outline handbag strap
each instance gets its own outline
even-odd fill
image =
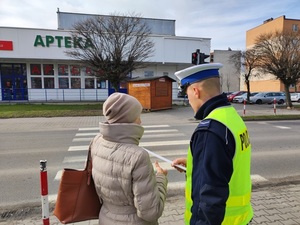
[[[91,150],[91,146],[93,141],[92,140],[89,146],[87,158],[86,166],[85,170],[86,169],[88,173],[87,172],[88,177],[87,181],[87,185],[90,185],[92,174],[92,165]]]

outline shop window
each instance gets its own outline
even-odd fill
[[[41,75],[41,65],[39,64],[30,64],[30,67],[31,75]]]
[[[59,88],[62,89],[68,89],[69,87],[69,78],[60,78],[58,79],[59,83]]]
[[[12,72],[16,75],[21,75],[25,76],[27,75],[26,70],[26,64],[13,64],[13,71],[15,72]]]
[[[80,76],[80,67],[76,65],[72,65],[71,64],[70,69],[71,76]]]
[[[94,76],[94,73],[92,69],[88,67],[85,67],[83,71],[85,76]]]
[[[58,75],[61,76],[68,76],[69,72],[68,74],[68,65],[62,64],[58,64]]]
[[[39,89],[42,88],[42,81],[40,77],[31,77],[31,88],[35,89]]]
[[[80,89],[81,87],[81,78],[71,78],[71,88],[74,89]]]
[[[44,88],[47,89],[54,89],[54,78],[44,78]]]
[[[123,82],[125,81],[121,82],[120,83],[120,89],[126,89],[127,87],[127,82]]]
[[[85,78],[85,89],[94,89],[94,78]]]
[[[54,75],[54,65],[52,64],[43,64],[43,74],[46,75]]]
[[[26,68],[26,64],[1,64],[0,67],[1,74],[6,75],[21,75],[26,76],[27,74]]]
[[[299,31],[298,30],[298,24],[293,24],[292,26],[292,30],[295,32]]]
[[[102,80],[98,78],[96,79],[97,85],[97,89],[105,89],[106,87],[106,81]]]
[[[1,69],[1,71],[0,69],[1,74],[6,75],[12,75],[13,73],[13,69],[12,64],[2,64],[0,65]]]

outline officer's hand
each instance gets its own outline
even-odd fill
[[[186,167],[186,158],[178,158],[174,160],[173,161],[171,165],[180,172],[185,172],[185,171],[177,167],[176,166],[176,165],[180,165]]]

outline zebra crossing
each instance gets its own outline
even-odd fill
[[[174,128],[169,125],[149,125],[144,127],[144,134],[140,142],[140,146],[152,151],[161,156],[166,158],[170,160],[181,157],[186,157],[186,154],[189,142],[189,138],[185,134]],[[73,144],[68,148],[68,154],[63,160],[64,169],[65,168],[83,169],[85,165],[87,156],[88,147],[91,140],[98,134],[99,128],[97,127],[90,127],[86,128],[79,128],[72,141]],[[170,164],[150,155],[150,158],[152,162],[158,161],[161,167],[168,170],[169,184],[170,187],[174,186],[177,187],[184,187],[185,179],[184,175],[175,170]],[[59,181],[63,170],[59,170],[54,179],[55,181]]]
[[[164,125],[153,125],[143,126],[145,129],[144,134],[140,142],[139,146],[143,147],[159,155],[172,161],[173,159],[177,158],[186,157],[186,155],[190,137],[171,126],[166,124]],[[89,127],[87,128],[79,128],[78,131],[72,141],[73,144],[68,148],[68,155],[63,160],[64,169],[65,168],[83,169],[85,165],[87,156],[88,147],[91,140],[98,134],[99,128],[97,127]],[[185,176],[172,167],[170,163],[161,160],[155,157],[150,154],[150,158],[152,162],[158,161],[161,167],[168,170],[169,188],[184,188],[185,182]],[[251,176],[253,184],[254,182],[268,181],[265,178],[255,174]],[[54,179],[55,181],[59,181],[63,170],[59,170]]]

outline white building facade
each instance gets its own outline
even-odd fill
[[[217,62],[223,64],[223,65],[222,69],[221,67],[219,72],[220,74],[220,78],[221,88],[222,92],[233,92],[242,90],[241,87],[244,87],[243,82],[245,81],[241,79],[241,72],[237,70],[237,69],[234,64],[230,59],[231,56],[238,53],[240,51],[234,50],[214,50],[211,54],[211,61],[213,62]]]
[[[65,13],[58,12],[58,30],[26,28],[0,27],[0,101],[36,101],[40,102],[55,101],[103,101],[109,96],[110,90],[110,84],[106,81],[92,76],[90,68],[80,67],[76,61],[65,54],[65,51],[74,48],[69,29],[64,29],[62,21],[72,20],[92,15]],[[151,77],[168,76],[175,79],[174,73],[179,70],[191,66],[191,53],[200,48],[205,54],[209,54],[211,38],[180,37],[175,35],[175,20],[144,19],[155,28],[150,37],[155,44],[154,50],[154,55],[149,59],[145,68],[138,70],[132,72],[131,77]],[[176,82],[173,85],[173,99],[177,99],[177,95],[178,91]],[[126,90],[126,84],[121,84],[120,88]]]

